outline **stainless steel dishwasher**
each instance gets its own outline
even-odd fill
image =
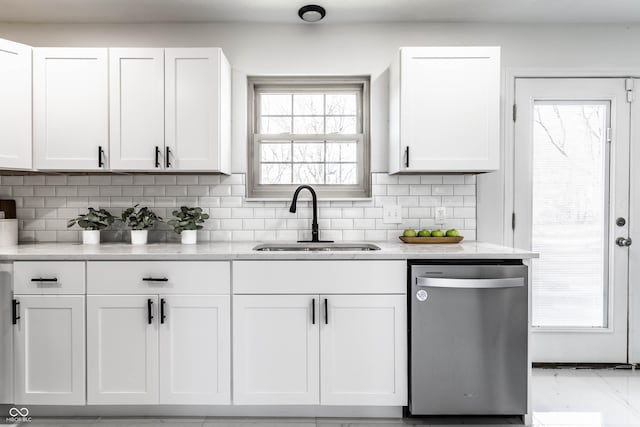
[[[449,262],[431,264],[416,261],[409,263],[410,271],[409,295],[410,301],[410,392],[409,415],[524,415],[527,411],[527,308],[527,268],[518,261]]]

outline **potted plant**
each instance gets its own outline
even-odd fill
[[[100,244],[100,230],[107,228],[116,220],[111,213],[104,209],[97,210],[89,206],[87,213],[81,214],[74,218],[69,220],[66,227],[71,227],[77,224],[83,229],[82,236],[83,244]]]
[[[181,235],[181,240],[182,244],[195,244],[197,241],[197,230],[202,229],[205,222],[209,217],[208,213],[203,213],[202,207],[194,207],[192,208],[181,205],[180,210],[173,211],[173,215],[175,218],[168,221],[167,224],[173,227],[175,232]]]
[[[131,230],[131,244],[136,245],[143,245],[147,243],[148,237],[148,229],[154,226],[157,222],[161,222],[162,218],[158,216],[151,210],[147,207],[141,207],[137,204],[132,207],[124,210],[121,216],[121,221],[125,223]]]

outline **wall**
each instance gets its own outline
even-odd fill
[[[0,37],[38,46],[218,46],[224,49],[233,67],[233,153],[232,170],[237,173],[246,172],[246,75],[294,74],[371,74],[371,118],[372,172],[387,171],[387,140],[388,64],[399,46],[436,45],[498,45],[502,47],[503,71],[526,68],[592,70],[595,74],[602,69],[640,69],[640,50],[636,47],[640,36],[640,25],[531,25],[398,23],[339,25],[287,25],[238,23],[184,24],[86,25],[0,24]],[[479,176],[477,194],[478,238],[502,243],[505,219],[504,198],[504,175],[500,172]],[[507,122],[505,128],[510,129],[511,124]]]
[[[245,201],[244,174],[234,174],[230,176],[204,175],[103,175],[81,176],[48,175],[0,176],[0,198],[15,198],[20,226],[19,239],[24,242],[79,241],[81,237],[77,227],[68,230],[66,225],[68,219],[86,211],[87,206],[107,208],[112,214],[119,216],[122,210],[137,203],[147,206],[167,220],[177,205],[200,206],[212,216],[198,236],[202,240],[222,241],[287,240],[310,239],[312,210],[308,201],[300,200],[297,213],[289,213],[289,201]],[[373,241],[396,240],[404,228],[435,228],[432,207],[445,205],[451,218],[446,221],[445,228],[458,228],[469,241],[475,239],[475,176],[390,176],[384,173],[373,173],[372,200],[348,201],[319,201],[319,225],[321,238],[333,240],[364,240]],[[403,222],[399,224],[385,224],[382,219],[383,204],[398,204],[403,206]],[[163,224],[150,234],[151,242],[178,241],[180,237]],[[102,241],[123,241],[129,237],[119,222],[113,229],[102,233]]]

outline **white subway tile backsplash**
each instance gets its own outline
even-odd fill
[[[80,237],[79,228],[67,229],[66,222],[89,207],[109,209],[116,216],[126,208],[136,204],[150,207],[166,219],[170,219],[174,209],[179,206],[201,206],[212,217],[198,234],[202,240],[293,240],[310,238],[312,210],[309,198],[299,201],[297,213],[289,213],[289,201],[245,201],[244,174],[235,174],[230,176],[208,175],[118,175],[66,176],[62,175],[0,176],[0,196],[15,198],[20,227],[19,238],[23,241],[78,241]],[[392,176],[382,173],[373,173],[372,198],[367,200],[319,201],[318,220],[322,238],[334,240],[396,240],[404,228],[435,228],[433,207],[446,206],[449,217],[444,228],[457,227],[468,240],[475,238],[476,218],[475,175],[426,175]],[[383,205],[400,204],[402,211],[402,224],[386,224],[382,221]],[[179,241],[179,236],[164,223],[150,234],[150,241]],[[123,241],[129,237],[120,224],[103,233],[103,241]]]
[[[2,182],[3,186],[8,186],[23,185],[23,177],[21,176],[3,176],[2,178]]]
[[[89,185],[89,176],[86,176],[75,175],[71,176],[67,176],[67,184],[70,185],[78,185],[78,186],[82,185],[84,186]],[[132,181],[132,176],[131,179]]]

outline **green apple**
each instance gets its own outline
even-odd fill
[[[441,230],[433,230],[431,233],[431,237],[444,237],[445,233]]]
[[[449,237],[459,237],[460,234],[459,233],[456,229],[451,229],[446,231],[446,236]]]
[[[406,237],[416,237],[416,231],[412,229],[405,229],[403,232],[403,236]]]
[[[420,237],[429,237],[431,236],[431,232],[429,230],[425,229],[418,231],[417,236]]]

